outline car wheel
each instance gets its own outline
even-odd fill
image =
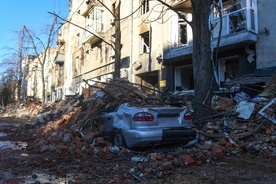
[[[114,137],[114,145],[124,147],[126,147],[126,143],[123,135],[121,134],[123,133],[118,132],[120,133],[116,133]]]

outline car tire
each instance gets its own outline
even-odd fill
[[[124,147],[126,147],[126,143],[124,137],[122,133],[119,132],[114,135],[114,140],[113,141],[115,142],[113,142],[115,146]]]

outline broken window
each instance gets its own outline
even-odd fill
[[[194,85],[193,70],[192,65],[184,65],[186,66],[176,67],[175,70],[175,90],[181,91],[184,90],[189,90],[194,89]]]
[[[140,34],[141,44],[141,53],[149,53],[150,43],[149,35],[149,31],[146,32],[142,34]]]
[[[102,46],[101,42],[96,42],[98,43],[91,44],[90,48],[91,54],[91,56],[95,59],[101,59],[102,57]],[[86,53],[89,54],[89,50],[87,50]],[[87,59],[88,61],[88,57],[87,55]]]
[[[234,57],[232,58],[228,58],[219,62],[219,79],[222,85],[227,81],[236,78],[240,77],[239,76],[239,61],[238,57]]]
[[[224,1],[222,5],[223,9],[223,14],[229,14],[230,23],[230,27],[231,31],[236,32],[242,30],[246,28],[246,20],[245,13],[243,9],[244,6],[245,8],[245,4],[243,4],[243,2],[239,0],[227,0],[229,1]]]
[[[247,29],[252,31],[255,32],[257,31],[257,19],[256,21],[257,16],[257,12],[255,8],[257,8],[257,0],[222,0],[218,2],[220,8],[219,9],[217,5],[213,7],[212,16],[213,20],[212,21],[212,28],[214,32],[214,37],[218,37],[220,27],[223,29],[221,31],[221,36],[223,36],[231,33],[235,33],[240,31],[247,30]],[[222,18],[222,22],[221,27],[220,24],[220,11],[221,9]]]
[[[179,41],[180,45],[185,44],[187,44],[187,24],[184,20],[180,19],[179,24]]]
[[[230,27],[232,31],[239,31],[246,28],[246,23],[245,18],[244,11],[240,10],[242,9],[242,4],[240,3],[238,3],[236,4],[232,6],[231,5],[230,12],[231,12],[229,17],[230,19],[230,23],[231,23]]]
[[[142,5],[141,8],[141,15],[146,14],[148,11],[149,13],[149,0],[144,0]]]
[[[141,44],[141,53],[149,53],[150,43],[149,35],[149,31],[146,32],[142,34],[140,34]]]

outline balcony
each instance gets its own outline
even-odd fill
[[[64,64],[65,60],[65,55],[63,54],[57,53],[57,54],[54,60],[55,64],[62,65]]]
[[[97,22],[90,26],[88,26],[85,28],[89,31],[85,31],[83,35],[82,43],[89,43],[91,44],[99,42],[103,37],[104,33],[104,24],[101,22]]]
[[[246,4],[242,5],[241,3],[237,3],[233,5],[230,5],[223,7],[222,16],[222,22],[215,9],[210,19],[210,25],[212,32],[212,45],[216,47],[217,42],[220,35],[220,42],[219,46],[222,47],[245,44],[253,43],[257,42],[258,26],[257,4],[257,0],[246,0]],[[171,43],[169,44],[169,48],[170,48],[163,58],[167,59],[181,57],[191,55],[193,51],[192,48],[192,33],[187,26],[186,33],[188,40],[187,44],[183,44],[180,40],[171,39]],[[177,37],[177,34],[181,39],[181,32],[174,32],[173,38]],[[175,27],[180,25],[180,21]],[[219,34],[221,26],[221,34]]]
[[[105,24],[104,20],[105,10],[101,7],[95,7],[86,15],[85,16],[85,25],[86,31],[84,31],[82,38],[82,43],[88,43],[92,44],[91,41],[95,43],[101,40],[101,35],[102,37],[105,30]]]
[[[94,34],[87,32],[85,32],[83,36],[83,40],[82,42],[83,44],[87,43],[90,44],[94,44],[99,42],[103,39],[105,38],[102,36],[102,32],[101,34],[93,33]]]
[[[97,6],[99,3],[100,5],[99,0],[86,0],[85,3],[84,2],[81,8],[83,10],[81,14],[83,16],[87,15],[89,11],[93,6]]]
[[[235,4],[235,5],[227,7],[223,10],[222,21],[222,25],[220,22],[220,18],[218,17],[213,17],[213,19],[211,19],[211,24],[213,28],[212,37],[213,35],[213,42],[217,42],[218,37],[219,37],[220,26],[222,26],[221,29],[221,39],[220,46],[225,46],[234,44],[245,43],[255,42],[257,41],[257,37],[258,27],[256,6],[254,8],[249,6],[243,7],[241,3],[240,3]],[[257,1],[253,0],[251,1],[257,3],[255,2]],[[253,3],[252,5],[253,5],[257,5]]]

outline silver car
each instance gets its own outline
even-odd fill
[[[112,138],[114,145],[126,147],[130,148],[146,147],[155,145],[159,145],[163,143],[181,143],[188,146],[194,145],[197,141],[197,135],[196,130],[191,128],[192,126],[192,120],[191,113],[187,111],[187,109],[183,108],[167,106],[134,106],[127,104],[122,104],[113,112],[107,113],[100,116],[100,120],[105,126],[107,132],[110,131],[116,132]]]

